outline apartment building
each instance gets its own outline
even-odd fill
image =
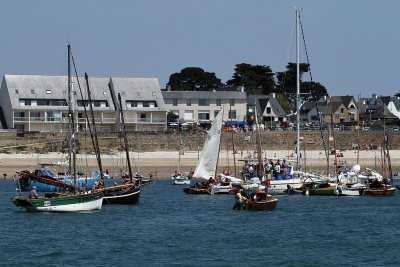
[[[28,75],[4,75],[0,91],[0,121],[4,129],[16,129],[20,131],[38,131],[42,132],[57,131],[66,131],[68,119],[68,76]],[[94,77],[88,79],[92,106],[97,129],[104,132],[119,131],[120,116],[117,111],[118,103],[117,94],[121,94],[122,106],[128,131],[166,131],[166,111],[157,78],[114,78]],[[86,80],[82,77],[72,77],[72,89],[75,101],[74,102],[78,115],[78,130],[87,130],[87,122],[85,110],[89,111],[89,100]]]
[[[195,122],[212,121],[221,109],[224,109],[223,121],[228,121],[232,120],[239,121],[244,121],[246,118],[246,94],[243,87],[241,85],[240,87],[211,89],[208,91],[172,91],[167,88],[167,90],[162,92],[166,110],[175,114],[182,120],[186,122]]]

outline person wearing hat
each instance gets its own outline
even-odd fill
[[[33,186],[30,192],[29,198],[32,199],[37,199],[38,197],[38,195],[36,189],[37,189],[36,186]]]

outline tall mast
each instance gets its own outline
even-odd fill
[[[121,94],[119,93],[118,92],[119,109],[121,121],[121,132],[123,136],[124,140],[125,149],[129,174],[130,181],[132,182],[133,178],[133,175],[130,160],[129,154],[129,150],[127,138],[125,130],[125,124],[124,117],[123,113],[122,108]]]
[[[359,154],[360,138],[360,124],[359,122],[360,118],[359,114],[360,110],[360,95],[358,95],[358,99],[357,116],[357,164],[359,164]]]
[[[75,103],[73,85],[71,79],[71,48],[69,44],[68,47],[68,98],[69,104],[68,102],[69,110],[69,165],[69,175],[73,175],[74,183],[74,192],[75,194],[76,182],[76,158],[75,135],[76,131],[75,126]]]
[[[257,106],[255,106],[255,111],[256,129],[256,133],[257,151],[258,169],[258,174],[261,175],[260,180],[262,181],[264,177],[264,170],[262,157],[261,140],[261,136],[260,129],[258,121]]]
[[[101,180],[104,180],[104,176],[101,159],[97,132],[95,124],[95,120],[94,115],[90,89],[89,84],[88,77],[87,73],[85,73],[85,77],[87,88],[88,97],[91,115],[92,120],[93,132],[90,126],[90,125],[87,114],[86,115],[90,132],[93,146],[95,151],[97,161],[100,173],[100,176]],[[86,113],[86,108],[84,103],[85,111]]]
[[[218,152],[217,157],[215,169],[214,176],[215,179],[217,176],[217,171],[219,162],[219,158],[220,152],[221,142],[219,142]],[[221,124],[223,120],[224,110],[225,109],[222,109]],[[221,130],[220,128],[219,135],[220,141],[221,139],[222,131],[221,133],[222,128]],[[216,121],[214,117],[214,121],[213,123],[217,123],[215,121]]]
[[[301,168],[300,167],[300,114],[300,41],[299,34],[300,36],[299,13],[299,9],[295,8],[296,18],[296,98],[297,120],[297,169]]]
[[[237,177],[236,170],[236,164],[235,153],[234,138],[234,134],[232,129],[231,131],[232,141],[233,157],[234,169],[235,177]],[[233,127],[232,119],[231,104],[230,106],[230,110],[229,114],[230,112],[231,126],[231,130]],[[228,165],[229,163],[229,157],[228,159]],[[229,167],[228,168],[229,170]]]

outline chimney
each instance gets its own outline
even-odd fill
[[[275,93],[272,93],[272,98],[275,98]]]
[[[171,85],[167,84],[166,87],[166,91],[172,91],[172,89]]]

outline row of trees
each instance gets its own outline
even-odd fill
[[[183,68],[180,72],[171,74],[168,83],[173,91],[205,91],[211,88],[216,88],[234,86],[245,86],[247,95],[255,94],[256,95],[268,95],[272,93],[276,93],[279,101],[284,108],[289,106],[287,104],[294,101],[296,92],[296,63],[289,62],[286,67],[286,70],[282,72],[273,72],[269,66],[261,65],[254,65],[243,63],[236,65],[232,79],[228,80],[224,85],[214,72],[205,72],[202,68],[194,67]],[[327,90],[322,84],[312,81],[302,81],[303,74],[309,72],[310,68],[309,64],[300,63],[300,93],[305,95],[309,99],[317,99],[323,96],[328,95]]]

